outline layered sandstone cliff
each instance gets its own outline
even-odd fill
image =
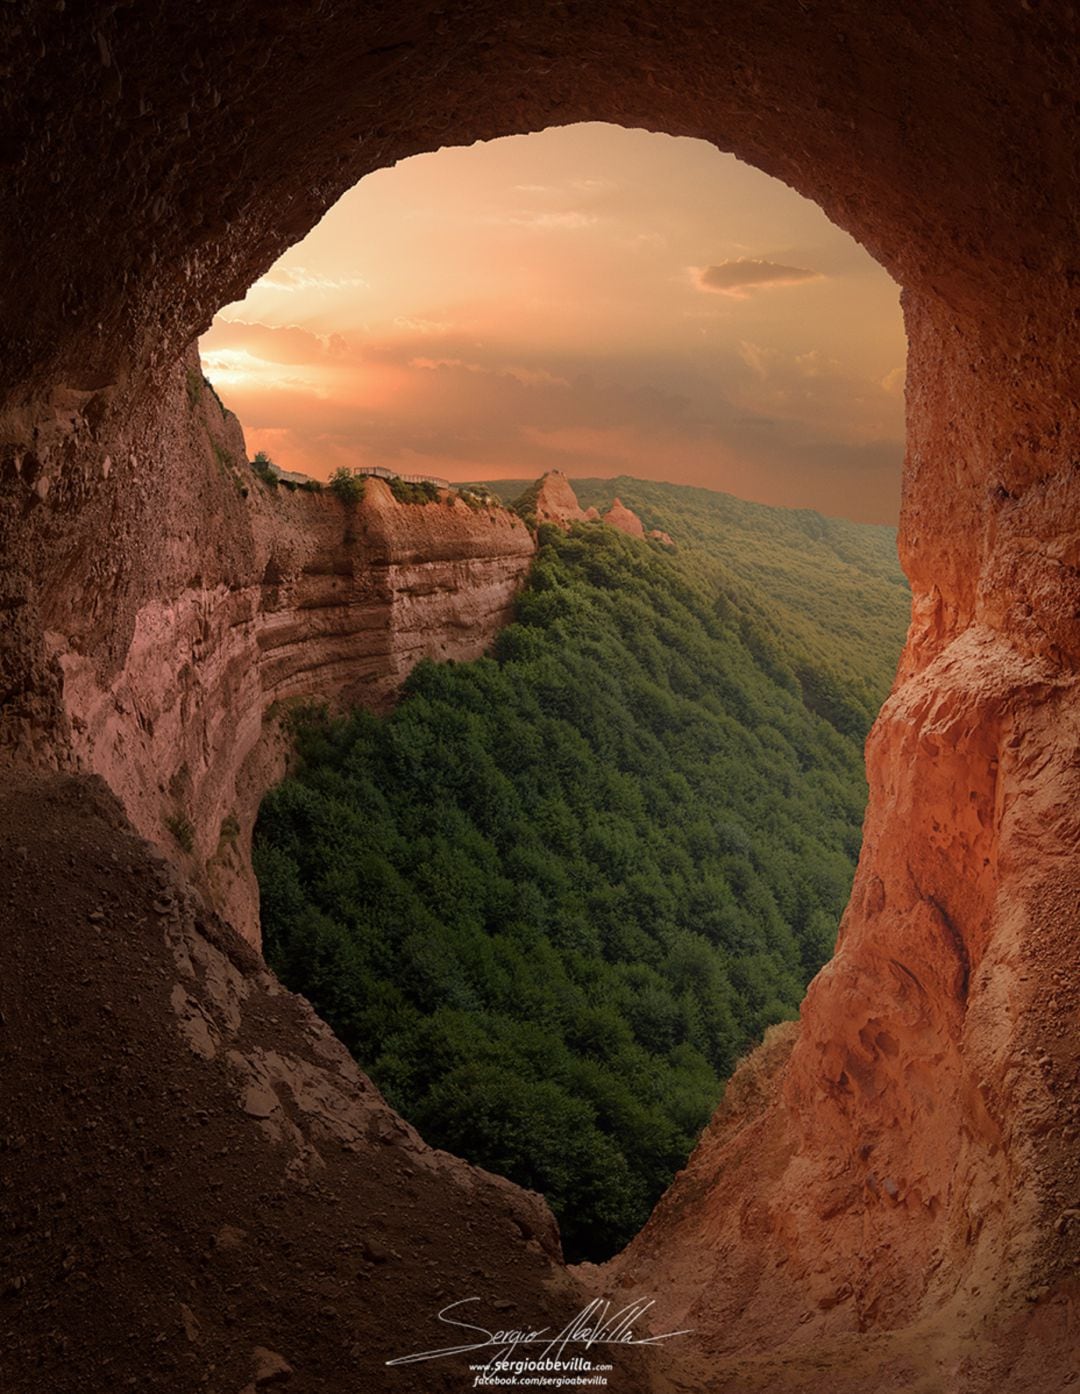
[[[283,772],[286,748],[273,718],[285,704],[307,697],[383,708],[419,659],[467,659],[479,656],[506,622],[535,546],[519,518],[497,507],[471,508],[451,493],[429,504],[399,504],[381,479],[368,480],[361,504],[345,504],[333,493],[273,488],[249,469],[241,427],[205,385],[193,349],[156,406],[152,438],[95,460],[87,503],[108,518],[104,552],[73,544],[62,573],[47,584],[47,649],[58,678],[58,704],[70,732],[65,755],[70,766],[99,774],[120,797],[135,828],[177,858],[248,938],[257,943],[257,892],[248,862],[251,830],[261,793]],[[64,505],[47,491],[36,506],[47,511]]]

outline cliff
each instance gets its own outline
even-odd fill
[[[450,493],[430,504],[398,504],[383,480],[369,479],[360,505],[346,505],[333,494],[270,487],[249,469],[240,425],[204,384],[194,348],[174,375],[151,421],[132,421],[129,442],[94,461],[84,507],[103,520],[106,546],[72,545],[60,573],[46,585],[48,659],[59,680],[53,740],[69,767],[100,774],[121,799],[134,827],[177,859],[246,937],[258,943],[257,890],[250,869],[250,834],[261,794],[284,770],[286,747],[273,716],[287,703],[308,697],[384,708],[419,659],[468,659],[480,655],[505,623],[535,547],[519,518],[500,507],[471,508]],[[42,509],[56,508],[56,495],[44,494]]]

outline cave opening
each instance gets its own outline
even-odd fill
[[[350,702],[382,713],[406,684],[403,705],[383,722],[292,714],[300,768],[265,800],[256,838],[264,949],[285,983],[311,999],[402,1114],[430,1141],[547,1196],[571,1258],[604,1259],[631,1239],[686,1158],[737,1060],[772,1025],[794,1017],[807,982],[830,955],[857,858],[865,795],[861,744],[893,678],[910,607],[892,533],[902,442],[903,331],[893,283],[861,248],[797,194],[704,143],[593,123],[419,156],[364,180],[211,326],[200,345],[203,370],[240,416],[262,491],[356,488],[353,570],[366,565],[369,498],[390,479],[404,530],[417,503],[438,523],[457,500],[507,502],[540,534],[530,581],[472,654],[476,672],[439,675],[411,665],[461,656],[443,634],[413,633],[393,686],[354,687]],[[641,539],[603,539],[598,518]]]
[[[660,19],[639,4],[386,9],[227,2],[213,14],[159,4],[105,7],[85,25],[56,5],[30,1],[5,15],[2,280],[3,761],[30,774],[4,797],[27,827],[61,798],[73,824],[61,847],[44,838],[10,864],[27,925],[52,924],[48,886],[63,891],[66,922],[19,958],[15,934],[2,936],[28,1004],[46,1024],[58,999],[100,1017],[95,978],[69,972],[74,930],[99,912],[69,876],[71,849],[92,845],[163,876],[115,827],[122,816],[65,796],[104,778],[131,825],[197,886],[218,844],[236,850],[259,795],[279,772],[259,736],[267,700],[340,686],[333,659],[288,670],[289,613],[259,627],[253,601],[272,554],[314,574],[326,559],[294,531],[273,532],[247,510],[228,458],[185,430],[183,349],[363,176],[421,151],[574,121],[606,120],[710,140],[812,197],[901,283],[910,348],[901,543],[913,617],[896,684],[870,738],[866,836],[838,951],[808,992],[797,1037],[759,1051],[642,1235],[596,1279],[623,1290],[661,1285],[666,1318],[695,1331],[683,1382],[745,1378],[744,1360],[782,1351],[782,1380],[794,1390],[953,1386],[966,1392],[1057,1386],[1075,1367],[1075,1160],[1075,749],[1077,441],[1076,168],[1077,17],[1069,8],[998,3],[913,13],[909,6],[673,4]],[[409,1143],[379,1150],[408,1132],[365,1097],[314,1022],[301,1026],[242,948],[176,910],[204,977],[160,955],[160,936],[112,939],[101,982],[127,1014],[117,975],[149,961],[181,1007],[94,1037],[98,1073],[85,1081],[86,1135],[28,1129],[17,1158],[19,1195],[41,1215],[74,1189],[56,1159],[86,1159],[71,1213],[85,1225],[131,1201],[125,1237],[100,1236],[113,1301],[86,1305],[54,1235],[15,1235],[18,1271],[4,1317],[16,1388],[81,1388],[91,1367],[142,1385],[168,1378],[168,1362],[201,1361],[207,1378],[250,1384],[271,1328],[295,1369],[385,1388],[386,1333],[403,1308],[435,1310],[445,1285],[471,1284],[478,1250],[530,1312],[566,1273],[533,1198]],[[159,1152],[144,1196],[103,1181],[110,1155],[142,1168],[105,1075],[137,1083],[138,1109],[165,1137],[176,1120],[159,1084],[172,1069],[211,1107],[171,1152]],[[366,1259],[362,1299],[338,1242],[365,1240],[358,1198],[377,1186],[401,1253],[431,1237],[405,1201],[425,1185],[446,1231],[438,1274]],[[17,1017],[10,1086],[28,1120],[62,1118],[52,1060]],[[305,1266],[338,1279],[336,1323],[294,1281]],[[225,917],[253,939],[250,879],[240,856]],[[191,798],[190,854],[163,826],[163,800]],[[329,1159],[317,1185],[338,1201],[331,1238],[300,1191]],[[201,1265],[210,1213],[230,1224],[228,1258]],[[198,1292],[199,1345],[174,1322],[179,1292]],[[155,1184],[173,1200],[179,1226],[162,1247]],[[266,1116],[268,1090],[288,1103],[292,1133]],[[63,1320],[84,1352],[77,1365],[56,1344]],[[284,1193],[280,1244],[264,1214]],[[341,1116],[317,1108],[325,1087]],[[132,898],[150,927],[160,912]]]

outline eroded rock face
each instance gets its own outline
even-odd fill
[[[635,538],[644,539],[645,531],[642,523],[636,512],[626,507],[617,496],[613,501],[611,508],[602,517],[602,521],[606,524],[627,535]]]
[[[633,1289],[673,1272],[669,1318],[700,1330],[710,1359],[787,1342],[808,1352],[829,1350],[831,1388],[901,1388],[951,1368],[958,1389],[1022,1391],[1068,1370],[1080,1235],[1065,1212],[1080,1189],[1080,1117],[1075,917],[1080,881],[1073,851],[1077,836],[1075,577],[1070,502],[1080,488],[1072,470],[982,490],[986,531],[954,535],[949,553],[926,525],[934,509],[960,506],[926,469],[909,470],[903,542],[915,589],[913,622],[896,685],[867,742],[870,795],[860,864],[834,958],[807,991],[799,1031],[757,1053],[739,1082],[646,1228],[608,1272]],[[993,418],[995,393],[956,386],[958,333],[928,334],[922,321],[909,364],[909,393],[917,402],[944,380],[954,382],[950,438],[972,449]],[[868,1365],[848,1333],[880,1331]],[[926,423],[915,421],[915,459],[926,446]],[[966,570],[956,558],[983,551],[982,567]],[[809,1366],[791,1387],[816,1389]],[[1001,421],[1000,460],[1014,427]],[[1075,429],[1073,409],[1064,409],[1057,425]],[[935,547],[934,585],[922,567]]]
[[[1077,991],[1077,672],[1080,661],[1080,280],[1075,267],[1080,22],[1071,7],[989,1],[975,8],[735,0],[719,9],[677,0],[658,17],[635,0],[555,8],[504,0],[392,11],[330,0],[306,6],[223,0],[210,11],[153,3],[82,13],[31,0],[2,16],[4,216],[0,221],[0,465],[1,747],[5,764],[64,768],[106,749],[119,785],[157,741],[112,686],[135,659],[182,635],[176,681],[206,791],[217,744],[253,735],[247,641],[272,549],[232,482],[207,458],[193,481],[194,445],[170,395],[184,390],[173,366],[192,339],[361,175],[421,149],[589,118],[707,138],[799,188],[870,249],[903,287],[910,348],[901,553],[913,586],[913,621],[896,688],[872,736],[866,845],[836,959],[810,988],[799,1032],[767,1046],[628,1255],[600,1280],[643,1284],[692,1317],[699,1360],[691,1388],[736,1378],[746,1389],[1008,1391],[1058,1387],[1074,1365],[1077,1242]],[[329,538],[289,582],[340,603],[342,544]],[[279,630],[274,664],[287,691],[294,638]],[[81,1198],[91,1214],[110,1206],[91,1174]],[[344,656],[325,633],[326,672],[342,677]],[[35,1346],[12,1386],[34,1388]],[[251,1047],[273,1035],[254,1019]]]
[[[538,523],[552,523],[565,529],[573,522],[598,520],[599,514],[595,508],[582,510],[571,483],[563,472],[554,470],[546,473],[538,483],[533,512]]]
[[[73,543],[64,573],[48,583],[46,647],[67,742],[56,740],[55,755],[73,767],[101,774],[121,798],[136,829],[177,856],[241,932],[258,944],[257,890],[250,868],[250,835],[260,796],[283,771],[288,746],[272,716],[292,700],[313,697],[383,709],[419,659],[469,659],[480,655],[507,620],[535,548],[525,524],[503,508],[472,509],[449,494],[435,504],[398,504],[383,480],[370,479],[360,505],[344,505],[334,494],[270,488],[248,467],[242,429],[205,386],[194,350],[166,389],[148,429],[133,421],[132,442],[100,459],[86,483],[87,506],[109,521],[103,543]],[[24,507],[41,511],[65,506],[47,494],[41,502],[23,486]]]

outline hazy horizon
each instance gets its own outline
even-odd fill
[[[280,465],[325,479],[338,465],[374,465],[452,479],[534,479],[552,467],[581,478],[631,476],[700,486],[744,498],[864,521],[896,523],[903,444],[904,335],[896,286],[868,254],[803,197],[704,142],[600,125],[580,125],[418,156],[363,179],[236,304],[224,307],[201,342],[205,370],[243,422],[250,450],[265,449]]]
[[[827,511],[823,508],[789,502],[768,503],[709,484],[700,484],[679,480],[665,479],[622,471],[615,474],[582,474],[565,468],[563,472],[572,487],[578,484],[611,483],[622,480],[632,484],[666,484],[729,496],[745,503],[769,507],[785,508],[794,511],[812,511],[825,518],[859,522],[866,526],[886,527],[896,533],[898,524],[896,519],[879,521],[850,519],[845,513]],[[506,491],[499,495],[502,504],[509,506],[532,484],[538,481],[543,475],[531,476],[478,476],[452,481],[456,485],[482,485],[492,488],[499,485],[513,484],[522,486],[518,493],[512,494]]]

